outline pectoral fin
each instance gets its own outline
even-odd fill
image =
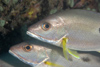
[[[57,67],[64,67],[58,64],[54,63],[53,63],[49,61],[48,61],[43,62],[47,65]]]
[[[69,49],[68,48],[68,53],[75,57],[75,58],[80,59],[79,55],[78,55],[77,51]]]
[[[68,60],[68,54],[69,54],[75,57],[76,58],[80,59],[79,55],[78,55],[77,51],[66,48],[68,40],[68,38],[63,38],[62,42],[63,48],[63,53],[66,59]]]
[[[68,55],[69,57],[67,50],[68,49],[63,48],[63,52],[64,56],[66,59],[67,61],[68,59]]]
[[[66,47],[66,43],[67,39],[65,38],[63,38],[62,42],[63,50],[64,57],[65,57],[67,61],[68,59],[68,53]]]

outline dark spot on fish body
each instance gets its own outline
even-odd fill
[[[100,27],[99,29],[99,34],[100,32]]]
[[[89,62],[91,60],[87,57],[83,57],[82,60],[85,62]]]

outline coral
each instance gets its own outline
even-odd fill
[[[0,6],[0,11],[3,11],[4,10],[2,6]]]
[[[0,26],[3,27],[5,25],[6,21],[1,19],[0,20]]]
[[[68,0],[67,3],[70,7],[73,7],[75,3],[73,3],[77,1],[75,0],[76,1],[72,0]]]
[[[5,34],[9,33],[8,32],[9,30],[9,32],[17,28],[18,27],[19,27],[24,24],[26,24],[25,21],[30,21],[35,19],[33,18],[37,18],[37,13],[39,13],[41,9],[40,6],[40,0],[0,0],[0,18],[2,18],[6,20],[7,24],[3,25],[1,29],[0,28],[0,33],[1,31],[4,35],[4,31],[3,33],[4,29],[6,31]],[[2,25],[0,22],[0,27]],[[28,19],[27,17],[28,15]]]
[[[49,7],[50,9],[49,12],[50,10],[49,14],[52,14],[62,9],[63,7],[63,0],[48,0],[49,2]]]
[[[50,14],[56,13],[57,12],[57,8],[52,9],[50,10]]]
[[[28,7],[28,9],[25,14],[24,14],[21,16],[25,18],[26,17],[28,17],[29,19],[33,19],[37,18],[37,13],[39,13],[41,11],[40,2],[34,5],[33,4]]]
[[[78,1],[78,2],[79,3],[74,4],[76,5],[72,7],[75,8],[84,8],[93,10],[96,9],[94,10],[99,11],[98,6],[98,0],[97,1],[95,0],[82,0]],[[74,1],[77,2],[77,1],[77,0]]]

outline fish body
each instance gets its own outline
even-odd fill
[[[47,61],[51,61],[51,62],[59,64],[64,66],[65,67],[100,67],[100,63],[98,61],[100,58],[99,56],[98,58],[98,54],[94,53],[96,55],[91,54],[87,53],[89,54],[85,53],[80,53],[79,56],[80,54],[80,59],[73,58],[73,60],[72,61],[68,61],[64,58],[61,52],[62,52],[61,49],[59,48],[57,49],[55,46],[56,51],[58,51],[58,52],[54,53],[56,52],[52,51],[53,50],[55,49],[50,49],[50,48],[43,46],[45,47],[41,46],[37,45],[39,44],[34,44],[30,43],[32,44],[28,43],[31,41],[28,42],[25,42],[12,46],[9,51],[13,56],[17,57],[17,58],[25,63],[26,63],[32,66],[33,67],[53,67],[48,65],[47,65],[43,63],[43,59],[45,63],[45,61]],[[33,47],[32,49],[29,49],[28,45],[29,47],[29,45]],[[49,59],[45,60],[45,59],[49,57]],[[59,52],[58,54],[59,50],[61,51],[60,54]],[[27,49],[25,49],[26,46]],[[57,66],[52,66],[55,67]],[[46,54],[45,52],[46,50]]]
[[[29,27],[28,32],[27,30],[27,34],[31,36],[32,37],[39,39],[39,40],[53,44],[57,46],[60,46],[61,42],[63,37],[67,37],[68,39],[67,47],[70,49],[78,50],[83,51],[100,51],[100,13],[84,10],[77,9],[73,9],[71,10],[67,10],[60,12],[54,14],[47,17],[33,25]]]

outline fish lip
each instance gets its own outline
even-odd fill
[[[14,52],[10,50],[9,49],[9,53],[23,62],[29,65],[33,66],[37,66],[41,64],[50,59],[49,57],[45,58],[44,60],[39,63],[34,63],[30,61],[31,62],[27,62],[26,59],[25,59],[22,57],[18,55]],[[23,58],[23,59],[22,60],[22,58]]]
[[[34,66],[32,65],[36,66],[38,65],[31,62],[27,62],[26,59],[23,58],[22,60],[22,57],[18,55],[14,52],[10,50],[9,49],[9,53],[20,60],[29,65]]]
[[[51,44],[55,44],[55,45],[60,41],[58,40],[47,40],[44,38],[40,36],[35,34],[34,32],[34,34],[29,31],[26,32],[27,34],[28,35],[41,41],[47,42]],[[58,44],[57,46],[59,46]]]

